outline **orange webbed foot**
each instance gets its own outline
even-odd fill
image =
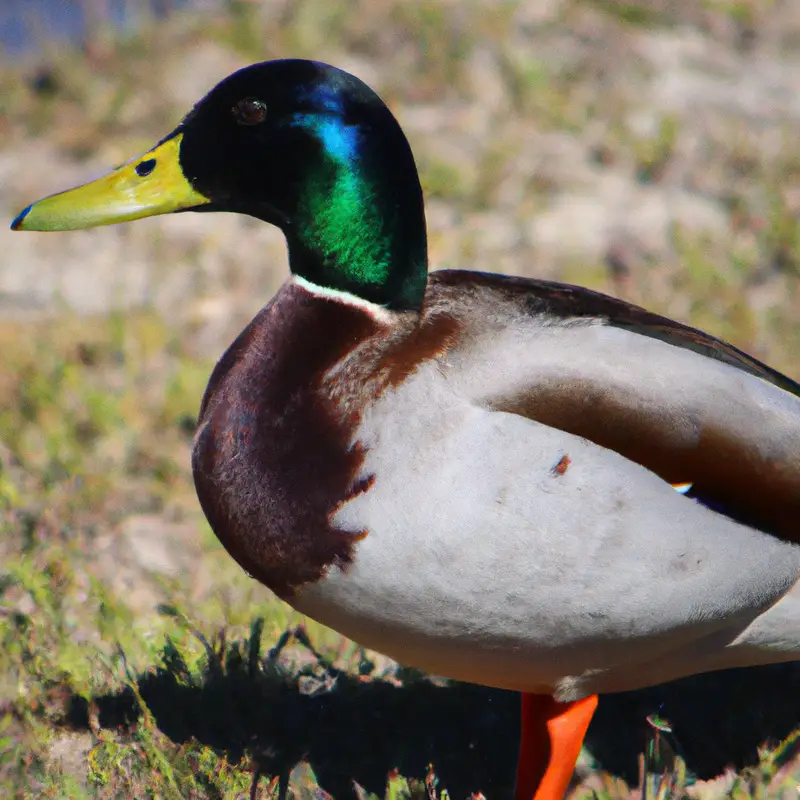
[[[598,697],[593,695],[578,701],[563,703],[558,702],[550,696],[522,693],[522,704],[520,755],[518,764],[515,800],[562,800],[568,788],[585,735],[597,705]]]

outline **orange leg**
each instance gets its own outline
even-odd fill
[[[522,693],[522,704],[520,756],[518,762],[515,800],[562,800],[568,788],[584,738],[598,701],[597,694],[572,703],[559,703],[550,696]]]

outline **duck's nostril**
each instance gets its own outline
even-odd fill
[[[148,159],[143,161],[142,161],[136,165],[135,170],[136,174],[141,177],[145,177],[151,173],[155,167],[157,162],[156,159]]]

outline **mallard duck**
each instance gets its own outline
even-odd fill
[[[224,79],[153,149],[97,181],[41,200],[25,209],[11,225],[16,230],[69,230],[186,210],[239,212],[279,226],[287,240],[291,275],[215,366],[201,406],[193,450],[193,472],[200,503],[219,540],[242,567],[296,609],[373,649],[433,673],[522,692],[523,710],[516,800],[560,798],[565,792],[599,693],[633,689],[700,672],[798,659],[800,649],[800,385],[723,341],[620,300],[579,287],[472,271],[428,272],[423,197],[411,149],[395,118],[375,93],[357,78],[327,64],[281,59],[250,66]]]

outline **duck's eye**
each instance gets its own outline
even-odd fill
[[[232,111],[237,123],[241,125],[252,126],[260,124],[265,120],[267,112],[266,104],[257,98],[249,97],[237,102],[233,107]]]

